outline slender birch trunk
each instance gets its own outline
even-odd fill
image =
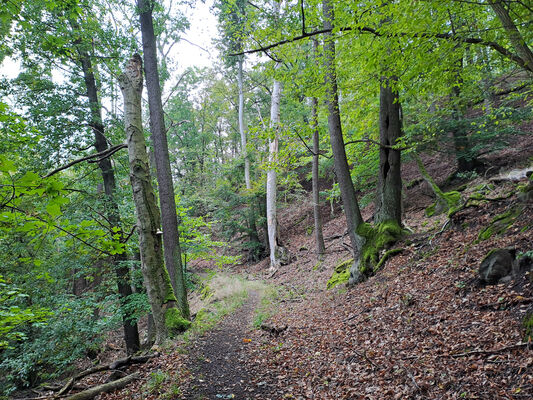
[[[280,121],[281,82],[275,79],[273,83],[273,87],[271,99],[270,124],[270,129],[275,133],[269,144],[269,158],[270,168],[267,172],[266,193],[266,205],[268,233],[270,252],[270,269],[274,270],[278,268],[280,264],[279,256],[279,246],[277,240],[277,210],[276,206],[277,192],[277,174],[274,166],[278,159],[278,132]],[[274,0],[274,13],[276,17],[280,14],[280,2]],[[278,61],[275,66],[276,71],[281,65]]]
[[[278,148],[279,144],[277,131],[280,121],[280,108],[281,86],[280,81],[274,80],[271,102],[271,114],[270,129],[274,131],[274,135],[269,144],[269,158],[270,168],[267,172],[266,193],[267,222],[268,228],[268,234],[270,250],[270,268],[273,270],[279,267],[280,263],[278,256],[279,252],[279,248],[277,240],[277,209],[276,205],[277,191],[277,175],[275,165],[278,159]],[[276,69],[280,66],[277,63]]]
[[[178,306],[164,262],[162,248],[162,237],[160,229],[160,215],[152,185],[141,117],[141,97],[143,85],[142,70],[142,63],[140,55],[136,54],[129,60],[124,73],[118,78],[124,98],[124,111],[125,129],[128,147],[130,178],[136,210],[137,224],[139,235],[139,246],[141,257],[141,268],[153,316],[156,333],[156,344],[161,344],[172,332],[186,329],[190,323],[183,318]]]

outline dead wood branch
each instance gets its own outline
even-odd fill
[[[74,376],[70,378],[57,394],[58,397],[63,395],[69,392],[72,388],[76,380],[78,380],[86,376],[91,375],[98,372],[110,370],[116,370],[122,367],[133,364],[144,363],[150,359],[158,356],[159,352],[143,356],[135,356],[137,357],[130,356],[117,360],[111,363],[107,364],[98,365],[81,372]]]
[[[59,172],[69,168],[74,165],[75,165],[84,161],[92,160],[94,157],[99,159],[93,162],[98,162],[110,156],[121,149],[128,147],[126,144],[120,144],[107,149],[101,152],[97,153],[84,157],[74,160],[67,164],[57,168],[48,173],[48,174],[43,177],[47,178],[52,176]]]
[[[139,379],[140,377],[139,373],[134,373],[121,379],[108,383],[96,386],[92,388],[82,392],[73,395],[66,398],[66,400],[86,400],[93,399],[96,395],[120,389],[124,387],[135,380]]]
[[[526,342],[524,343],[520,343],[500,348],[501,349],[487,350],[475,350],[467,352],[457,354],[453,354],[449,355],[453,358],[456,358],[465,357],[473,355],[478,355],[495,354],[503,352],[520,348],[527,347],[531,346],[531,343]]]

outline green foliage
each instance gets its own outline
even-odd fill
[[[95,318],[99,308],[105,308],[104,304],[99,304],[94,296],[77,297],[71,296],[57,296],[52,299],[41,299],[48,301],[53,312],[48,312],[46,324],[27,324],[22,331],[27,340],[23,341],[11,342],[9,347],[0,354],[0,385],[6,394],[18,387],[27,387],[45,379],[50,379],[68,370],[74,361],[84,357],[100,347],[106,331],[117,327],[119,322],[112,314],[101,318]],[[107,310],[112,309],[108,303]]]
[[[17,342],[21,342],[28,339],[27,332],[45,325],[47,320],[52,314],[47,308],[29,305],[27,301],[30,297],[26,294],[22,293],[21,289],[9,283],[0,275],[0,350],[7,348],[13,349]]]

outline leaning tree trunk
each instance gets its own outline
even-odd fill
[[[350,283],[358,283],[362,278],[359,271],[360,253],[365,241],[364,237],[358,234],[358,227],[364,222],[362,218],[351,176],[346,155],[339,110],[336,76],[335,59],[335,45],[334,38],[331,32],[334,17],[332,8],[329,0],[323,0],[324,29],[328,31],[324,36],[324,59],[326,74],[325,78],[326,90],[326,102],[328,109],[328,123],[330,138],[334,160],[335,172],[338,180],[348,228],[348,232],[352,246],[352,251],[354,259],[354,263],[350,270]]]
[[[525,68],[531,75],[533,72],[533,52],[529,47],[511,17],[508,10],[503,5],[504,2],[500,0],[490,0],[489,2],[491,7],[502,24],[508,36],[511,43],[522,60],[523,60]]]
[[[129,60],[124,73],[119,76],[119,82],[124,98],[124,116],[129,158],[130,180],[133,191],[139,236],[139,246],[141,257],[141,268],[153,316],[156,333],[156,344],[162,343],[172,332],[186,329],[190,323],[183,316],[179,309],[163,259],[160,226],[160,215],[152,185],[146,148],[143,132],[141,116],[142,72],[142,63],[140,55],[136,54]]]
[[[108,147],[104,132],[104,127],[101,116],[101,106],[98,99],[97,86],[90,57],[86,51],[79,49],[80,61],[82,68],[89,102],[91,119],[89,124],[93,131],[95,139],[95,148],[98,153],[105,151]],[[117,202],[115,198],[116,186],[114,171],[111,162],[108,158],[104,158],[98,162],[103,180],[106,199],[106,204],[107,218],[111,226],[119,229],[118,233],[119,239],[123,239],[123,235],[119,210]],[[122,252],[114,257],[116,280],[122,307],[124,307],[128,298],[132,293],[132,289],[130,283],[130,272],[125,262],[127,258],[126,252]],[[139,337],[137,324],[130,319],[130,315],[124,311],[123,314],[123,327],[127,353],[132,354],[136,352],[140,349]]]
[[[157,49],[152,17],[152,2],[145,0],[137,0],[137,6],[139,10],[145,67],[146,81],[150,114],[150,123],[151,137],[154,149],[163,228],[163,238],[165,261],[178,302],[183,317],[189,318],[190,315],[180,250],[178,224],[174,191],[170,165],[168,146],[165,127],[157,62]]]
[[[401,189],[402,185],[401,178],[401,151],[390,147],[395,146],[402,133],[401,119],[400,114],[400,105],[397,92],[391,86],[391,82],[395,81],[394,77],[390,79],[383,78],[380,88],[380,160],[378,180],[377,203],[377,210],[375,220],[376,223],[388,222],[393,222],[400,226],[401,224]]]

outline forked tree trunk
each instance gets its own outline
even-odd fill
[[[163,240],[165,261],[182,315],[187,319],[190,315],[180,250],[178,224],[175,197],[172,178],[162,103],[157,61],[157,50],[152,17],[152,9],[153,3],[147,0],[137,0],[137,5],[140,18],[146,79],[150,116],[150,122],[151,138],[154,149],[163,228]]]
[[[95,148],[98,153],[102,152],[108,148],[108,144],[105,137],[101,114],[101,107],[98,97],[96,81],[91,60],[87,52],[80,49],[79,54],[84,77],[91,114],[90,125],[93,131],[95,139]],[[108,221],[113,228],[118,228],[119,239],[123,239],[122,225],[118,205],[115,198],[116,184],[113,167],[109,158],[103,158],[98,164],[103,179],[106,202],[105,206]],[[116,279],[121,305],[124,306],[127,299],[132,293],[130,282],[130,271],[125,263],[128,255],[124,252],[114,257]],[[131,321],[129,313],[123,311],[123,327],[127,353],[132,354],[138,351],[140,347],[138,328],[136,323]]]
[[[355,191],[351,177],[345,150],[339,111],[335,61],[335,44],[333,36],[330,32],[333,26],[334,13],[329,0],[323,0],[324,29],[329,31],[324,36],[324,59],[326,74],[325,80],[326,88],[326,102],[328,109],[328,123],[330,138],[334,160],[335,170],[338,181],[347,222],[348,232],[352,246],[352,253],[355,261],[351,269],[350,283],[355,283],[360,280],[358,259],[365,239],[357,233],[358,227],[364,222],[362,218]]]
[[[376,223],[391,221],[401,225],[401,151],[389,147],[396,145],[398,140],[401,136],[402,132],[400,113],[400,105],[397,92],[391,86],[391,81],[396,80],[393,78],[389,79],[383,78],[380,87],[380,158],[378,181]]]
[[[124,73],[118,78],[124,98],[124,111],[125,129],[128,147],[130,178],[136,210],[137,224],[139,235],[139,246],[141,257],[141,268],[153,316],[156,333],[156,343],[160,345],[169,335],[171,330],[184,330],[187,326],[187,321],[183,319],[177,303],[163,259],[162,248],[162,236],[160,230],[160,215],[152,185],[146,148],[143,132],[141,116],[141,98],[143,82],[142,75],[142,63],[140,55],[136,54],[129,60]]]

